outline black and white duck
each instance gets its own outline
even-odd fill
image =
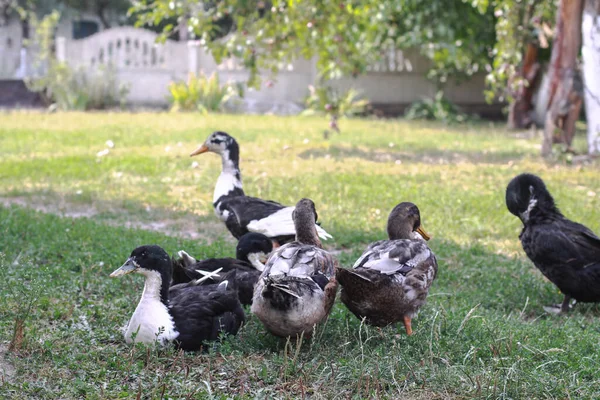
[[[256,285],[251,310],[272,334],[283,337],[296,336],[303,333],[307,336],[311,335],[315,325],[324,320],[328,316],[335,299],[337,288],[335,273],[337,262],[331,254],[323,249],[317,233],[315,222],[317,217],[314,203],[309,199],[302,199],[297,204],[293,213],[296,235],[296,240],[277,248],[270,257],[262,274]]]
[[[172,261],[168,254],[160,247],[155,245],[146,245],[135,248],[127,260],[119,269],[111,273],[110,277],[118,277],[134,272],[145,275],[145,285],[141,299],[126,328],[124,334],[126,343],[138,342],[151,344],[157,342],[161,344],[172,342],[180,348],[191,351],[199,350],[205,341],[218,339],[221,333],[236,334],[245,320],[245,315],[237,296],[237,291],[227,279],[217,285],[201,286],[193,282],[171,286]]]
[[[222,159],[222,171],[217,181],[213,197],[213,204],[216,214],[224,223],[233,236],[238,239],[247,232],[256,232],[264,234],[276,242],[276,244],[282,244],[295,239],[294,223],[292,217],[294,206],[287,207],[277,202],[246,196],[242,188],[241,174],[239,166],[239,145],[233,137],[224,132],[217,131],[211,134],[202,145],[189,155],[193,156],[208,152],[218,153]],[[323,229],[317,225],[317,234],[324,240],[332,237]]]
[[[358,319],[365,319],[367,323],[376,326],[384,326],[402,321],[408,335],[412,334],[411,320],[425,302],[432,283],[436,277],[438,268],[436,258],[425,242],[430,238],[421,225],[420,211],[414,203],[402,202],[393,209],[388,217],[387,228],[389,240],[382,240],[371,243],[356,262],[351,270],[339,268],[337,272],[337,279],[341,287],[341,300]]]
[[[526,173],[517,176],[511,180],[506,189],[506,202],[508,210],[522,221],[523,229],[519,236],[524,251],[537,268],[565,295],[561,305],[545,307],[547,311],[556,313],[569,311],[571,298],[581,302],[600,302],[600,238],[585,226],[565,218],[556,206],[553,198],[547,189],[542,179],[535,175]]]
[[[219,283],[232,271],[236,271],[234,279],[238,292],[240,302],[245,305],[251,305],[254,287],[265,266],[264,264],[272,250],[272,241],[264,235],[257,233],[251,232],[243,235],[240,239],[236,248],[236,258],[213,258],[202,260],[197,260],[184,251],[178,251],[178,258],[174,260],[174,267],[172,285],[200,280],[206,277],[205,284]]]

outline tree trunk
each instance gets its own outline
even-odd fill
[[[581,42],[581,25],[583,9],[583,0],[560,0],[557,14],[556,33],[553,45],[550,67],[551,82],[549,108],[546,117],[542,147],[542,155],[547,156],[551,155],[555,129],[560,127],[559,141],[564,142],[569,151],[575,130],[575,124],[581,108],[582,96],[577,87],[577,70],[576,61]]]
[[[511,129],[524,129],[529,127],[532,122],[532,118],[531,114],[533,109],[532,99],[534,91],[533,85],[540,69],[540,65],[537,61],[538,55],[538,46],[533,43],[528,43],[525,53],[523,64],[519,75],[524,79],[524,85],[516,92],[514,101],[510,104],[508,119],[508,127]]]
[[[109,22],[108,21],[106,16],[105,13],[110,4],[110,1],[98,1],[96,5],[96,13],[101,22],[103,26],[103,29],[108,29],[111,27]]]
[[[186,15],[179,20],[178,27],[179,40],[182,41],[186,41],[189,39],[189,35],[188,28],[189,19]]]
[[[583,71],[585,86],[585,103],[587,126],[588,154],[600,154],[600,15],[600,0],[587,0],[583,14],[582,31],[583,45],[582,49],[583,63]]]

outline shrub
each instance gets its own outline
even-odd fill
[[[171,108],[172,111],[189,111],[216,112],[223,111],[227,102],[235,96],[243,97],[242,89],[240,85],[229,84],[221,85],[218,74],[213,72],[208,78],[203,72],[198,76],[192,73],[188,77],[187,81],[174,82],[169,85]]]
[[[65,64],[52,60],[43,76],[26,80],[27,85],[30,90],[42,93],[47,102],[62,110],[79,110],[104,109],[116,106],[123,106],[129,89],[126,85],[118,83],[115,69],[111,66],[103,66],[93,72],[87,71],[83,68],[75,70]]]
[[[330,119],[329,127],[338,132],[340,131],[336,121],[341,117],[346,117],[353,116],[365,113],[369,104],[368,100],[360,99],[360,92],[355,89],[351,88],[345,91],[341,91],[330,86],[324,86],[316,87],[309,84],[309,94],[304,102],[306,109],[301,115],[326,114]]]
[[[462,112],[457,106],[444,96],[443,91],[438,91],[434,97],[421,100],[412,103],[405,113],[405,118],[414,120],[421,119],[442,121],[446,123],[459,123],[467,121],[470,117]]]
[[[62,110],[78,110],[101,109],[123,104],[128,91],[127,86],[118,83],[115,69],[111,66],[104,66],[93,72],[87,71],[83,68],[75,70],[64,63],[59,62],[55,57],[53,51],[54,33],[60,17],[59,13],[55,11],[39,21],[33,13],[30,20],[35,30],[36,44],[36,50],[33,64],[36,70],[41,71],[37,76],[27,78],[25,82],[29,90],[40,93],[46,102]]]

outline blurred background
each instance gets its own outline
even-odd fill
[[[162,109],[285,114],[328,114],[330,129],[337,131],[337,118],[350,115],[399,116],[459,123],[476,118],[505,120],[511,129],[542,128],[542,155],[550,155],[553,144],[560,143],[563,151],[573,152],[571,145],[577,129],[587,135],[588,154],[600,152],[600,106],[599,59],[598,0],[548,1],[524,0],[457,0],[422,2],[415,0],[389,1],[253,1],[231,0],[206,2],[151,0],[1,0],[0,5],[0,108],[50,107],[54,109]]]

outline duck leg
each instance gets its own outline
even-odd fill
[[[413,333],[411,325],[411,317],[407,316],[404,316],[403,319],[404,326],[406,331],[407,335],[412,335]]]
[[[561,309],[561,313],[566,313],[570,311],[570,304],[571,296],[567,295],[566,294],[560,308]]]
[[[549,313],[558,315],[559,314],[565,314],[569,312],[571,308],[570,306],[571,296],[565,294],[563,302],[560,304],[556,304],[549,306],[545,306],[543,307],[545,311]]]

